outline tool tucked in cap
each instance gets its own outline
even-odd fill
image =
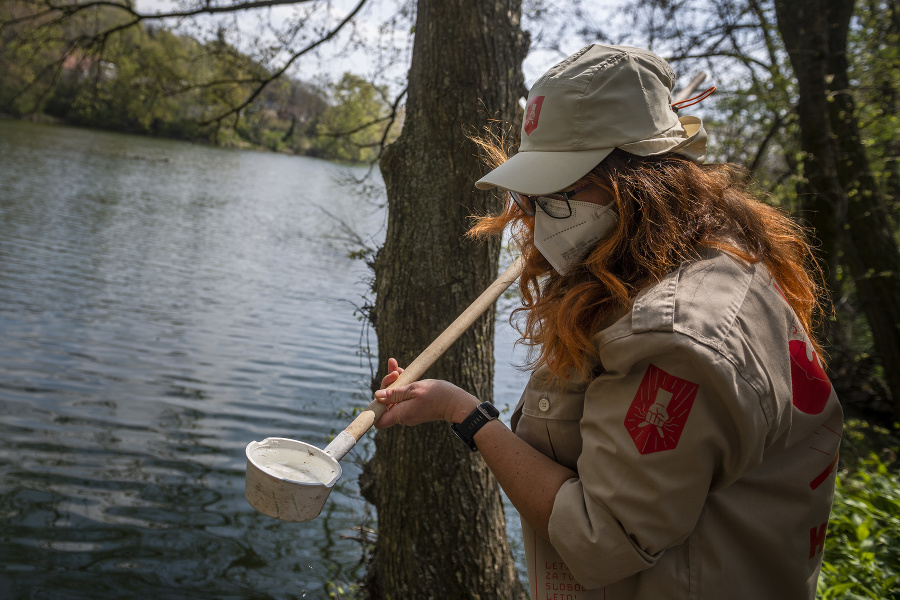
[[[652,52],[636,48],[595,44],[584,48],[553,67],[532,86],[527,101],[521,134],[521,144],[517,153],[477,182],[478,189],[489,189],[496,186],[531,195],[555,192],[572,185],[603,160],[617,147],[640,157],[675,152],[699,163],[705,158],[707,136],[701,120],[695,117],[678,117],[670,106],[670,95],[675,83],[674,73],[666,62]]]

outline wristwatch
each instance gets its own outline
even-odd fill
[[[474,441],[474,435],[487,423],[499,417],[499,412],[497,408],[489,402],[483,402],[459,424],[451,424],[452,431],[473,451],[477,451],[477,447]]]

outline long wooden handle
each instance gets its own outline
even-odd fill
[[[398,379],[388,387],[401,386],[418,380],[425,372],[474,322],[520,275],[524,265],[523,257],[519,257],[510,267],[487,288],[476,300],[405,369]],[[337,460],[341,459],[387,410],[387,406],[374,399],[353,421],[346,429],[342,432],[325,448],[325,452]],[[706,73],[700,73],[683,89],[673,99],[673,103],[686,99],[706,77]]]
[[[499,277],[442,333],[411,363],[404,369],[399,378],[388,387],[402,386],[418,380],[425,372],[474,322],[521,274],[524,264],[524,258],[520,257]],[[357,442],[386,411],[388,406],[374,399],[364,411],[360,413],[341,435],[348,434]]]

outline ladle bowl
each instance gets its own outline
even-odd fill
[[[260,442],[252,441],[246,449],[247,460],[245,486],[245,497],[252,507],[265,515],[285,521],[300,522],[312,520],[319,515],[334,485],[342,475],[342,469],[339,462],[315,446],[300,441],[284,438],[267,438]]]

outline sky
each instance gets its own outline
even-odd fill
[[[352,31],[346,26],[341,34],[295,62],[288,73],[294,77],[308,81],[335,81],[346,71],[372,77],[377,75],[387,79],[405,78],[407,66],[386,68],[387,58],[376,46],[399,45],[402,52],[409,30],[397,31],[384,23],[390,19],[389,9],[395,4],[394,0],[370,0],[355,18]],[[326,2],[320,0],[291,6],[278,6],[255,11],[246,11],[223,17],[231,25],[236,23],[244,33],[237,44],[243,50],[258,49],[267,43],[275,43],[277,34],[285,35],[284,26],[301,18],[313,22],[318,31],[329,30],[354,8],[359,0],[334,0]],[[178,9],[178,2],[171,0],[136,0],[137,9],[144,12],[172,11]],[[294,50],[304,47],[308,42],[297,36],[293,45]],[[249,33],[264,31],[259,43],[254,43]],[[377,48],[362,51],[355,49],[361,42]],[[212,27],[212,18],[201,18],[199,22]],[[311,33],[311,40],[319,36]],[[231,3],[226,0],[220,4]]]
[[[393,88],[400,89],[406,76],[411,50],[408,21],[390,20],[400,7],[411,4],[411,0],[370,0],[358,15],[351,35],[342,34],[315,55],[302,56],[288,73],[301,80],[321,82],[335,81],[345,71],[379,79]],[[572,15],[562,14],[556,7],[536,14],[538,19],[524,19],[524,26],[532,34],[532,49],[523,66],[527,86],[532,83],[551,66],[584,45],[584,39],[573,33],[573,23],[565,21]],[[245,32],[282,27],[312,8],[311,18],[324,28],[332,26],[352,10],[358,0],[320,0],[291,6],[274,7],[252,13],[240,13],[233,17]],[[582,10],[578,25],[594,25],[591,20],[604,21],[616,0],[573,0]],[[136,0],[137,9],[147,12],[168,11],[178,8],[175,0]],[[525,0],[526,12],[540,6],[543,0]],[[391,64],[387,47],[399,49],[399,59]],[[359,42],[365,42],[367,49],[358,49]],[[270,32],[266,38],[272,42],[276,37]],[[250,44],[245,35],[242,43]]]

